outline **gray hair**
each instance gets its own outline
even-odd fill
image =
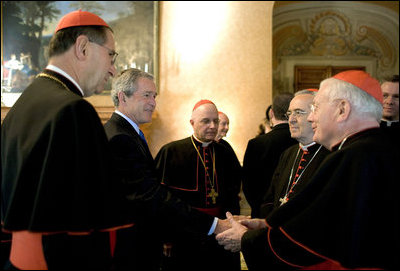
[[[307,89],[305,89],[297,91],[294,95],[295,97],[299,95],[305,94],[309,94],[310,95],[315,96],[317,92],[315,91],[311,91]]]
[[[334,78],[329,78],[324,80],[320,84],[320,89],[327,84],[330,88],[328,93],[327,91],[327,96],[330,102],[331,102],[337,99],[346,99],[350,103],[355,114],[361,117],[365,116],[369,116],[376,119],[379,123],[382,117],[383,108],[381,103],[373,97],[361,89],[352,84],[345,81]]]
[[[137,82],[139,78],[146,78],[154,81],[154,76],[148,73],[135,68],[131,68],[123,71],[113,80],[111,93],[111,97],[115,106],[119,106],[118,93],[122,92],[128,97],[132,96],[135,91],[137,91]]]

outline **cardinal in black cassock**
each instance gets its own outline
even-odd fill
[[[274,211],[266,219],[267,228],[247,231],[241,238],[241,249],[250,270],[304,268],[321,270],[326,269],[397,269],[399,265],[399,233],[400,225],[398,192],[400,188],[396,168],[400,160],[399,151],[391,141],[391,136],[379,128],[378,115],[380,106],[378,102],[382,104],[382,92],[378,81],[363,71],[345,71],[321,83],[319,92],[314,99],[314,113],[307,119],[312,121],[315,132],[314,139],[333,151],[324,160],[302,192]],[[360,103],[362,96],[366,103]],[[352,105],[358,101],[359,107]],[[338,99],[333,100],[330,94]]]
[[[201,211],[223,219],[225,212],[231,210],[235,215],[240,212],[238,195],[240,191],[240,165],[236,163],[237,159],[227,147],[214,141],[218,122],[210,124],[218,119],[218,112],[214,104],[207,100],[202,100],[194,107],[194,113],[198,110],[205,114],[198,118],[203,120],[209,118],[204,127],[208,125],[215,128],[207,128],[208,135],[203,137],[197,133],[198,137],[194,135],[184,139],[172,142],[162,147],[155,159],[160,179],[163,184],[167,186],[180,198]],[[213,236],[198,240],[177,234],[171,236],[173,256],[168,267],[174,270],[240,270],[239,255],[224,251],[216,242]],[[198,125],[196,117],[193,124],[195,132],[202,129],[195,125]],[[211,111],[211,116],[206,114]]]
[[[99,270],[108,269],[110,265],[109,229],[132,225],[129,221],[118,213],[119,200],[117,183],[113,181],[110,166],[107,138],[100,120],[93,106],[82,97],[84,93],[75,80],[62,69],[50,64],[23,93],[5,117],[1,131],[1,161],[2,169],[1,192],[1,214],[2,230],[12,234],[10,261],[13,266],[21,269],[65,269],[69,270],[90,268]],[[58,26],[59,33],[72,26],[87,25],[106,26],[104,32],[110,36],[112,32],[101,18],[89,12],[76,11],[67,14]],[[107,60],[107,65],[111,66],[109,55],[104,55]]]
[[[282,154],[273,176],[271,185],[267,193],[264,198],[264,202],[261,208],[261,217],[267,217],[272,211],[286,203],[291,198],[292,198],[301,192],[307,185],[315,172],[321,163],[330,152],[324,147],[319,144],[313,142],[305,146],[300,143],[289,148]]]

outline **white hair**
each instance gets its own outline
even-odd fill
[[[326,93],[328,98],[330,102],[339,99],[346,99],[351,105],[354,113],[361,117],[369,116],[376,119],[379,123],[382,117],[383,108],[381,103],[373,97],[361,89],[352,84],[345,81],[334,78],[329,78],[324,80],[320,84],[320,89],[327,85],[329,86],[329,91],[330,92]]]

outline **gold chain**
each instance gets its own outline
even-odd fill
[[[215,151],[213,146],[213,158],[212,156],[213,162],[213,175],[212,180],[209,174],[204,161],[202,157],[193,140],[193,137],[191,137],[191,141],[202,163],[205,169],[206,174],[210,181],[210,184],[213,189],[215,184],[215,178],[214,180],[215,174]]]
[[[53,80],[59,83],[65,88],[68,90],[70,89],[61,81],[55,77],[44,73],[41,73],[36,76],[38,77],[45,77]]]

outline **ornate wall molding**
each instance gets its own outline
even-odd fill
[[[397,13],[382,7],[360,2],[346,1],[329,1],[325,2],[309,2],[282,6],[274,9],[273,26],[273,50],[274,92],[293,91],[293,71],[288,71],[287,67],[299,60],[304,64],[304,60],[311,65],[315,63],[333,62],[339,65],[344,65],[349,62],[355,64],[359,61],[368,65],[367,70],[379,79],[398,72],[399,68],[399,19]]]

